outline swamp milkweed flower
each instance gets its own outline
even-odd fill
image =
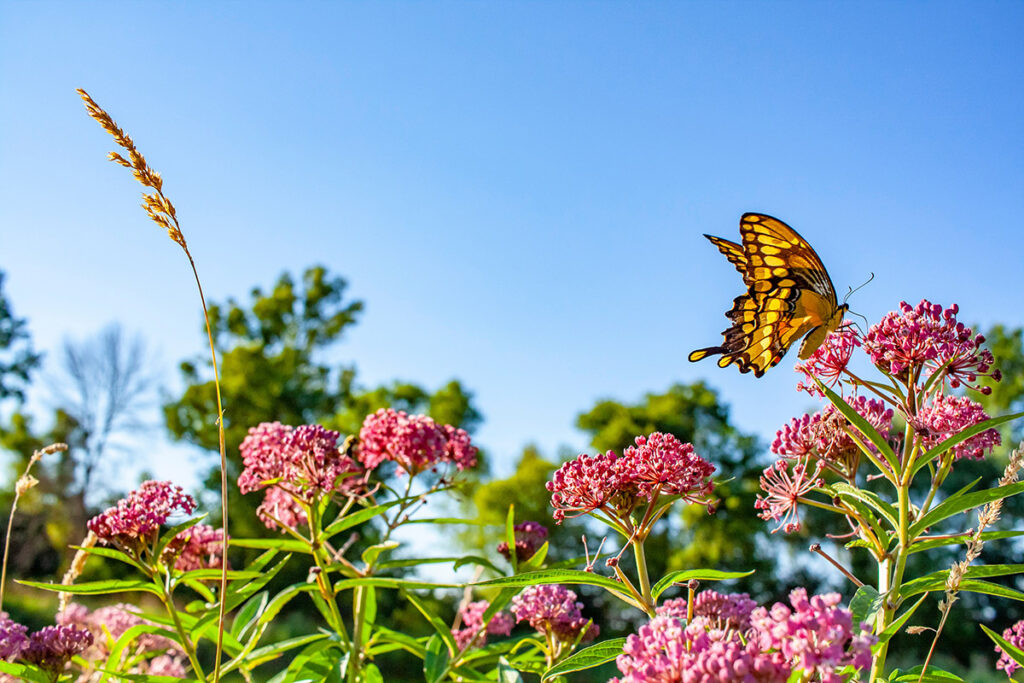
[[[931,401],[920,408],[913,422],[914,426],[922,436],[923,443],[928,448],[933,447],[952,436],[989,419],[981,405],[965,396],[937,395]],[[1001,444],[1001,437],[998,430],[993,428],[981,432],[953,447],[954,458],[983,459],[986,451],[991,452],[994,447]]]
[[[1012,645],[1018,648],[1024,648],[1024,619],[1003,630],[1002,637]],[[1007,654],[1000,646],[996,645],[995,650],[1000,656],[995,668],[1005,671],[1008,678],[1012,678],[1014,672],[1022,667]]]
[[[798,512],[798,503],[800,498],[824,483],[819,476],[821,469],[820,462],[812,474],[807,472],[808,460],[799,460],[789,469],[790,462],[785,459],[779,459],[776,463],[766,468],[760,478],[761,489],[765,492],[765,496],[758,495],[755,504],[755,508],[762,511],[757,515],[765,520],[779,521],[779,525],[772,533],[782,529],[787,533],[798,531],[801,527]]]
[[[515,615],[517,623],[525,621],[540,634],[564,644],[573,644],[578,638],[582,644],[597,638],[600,628],[582,615],[583,604],[577,601],[577,594],[561,585],[537,585],[528,587],[512,599],[511,611]]]
[[[711,590],[704,590],[694,596],[693,615],[695,619],[702,619],[706,627],[713,630],[727,630],[746,631],[750,625],[750,615],[758,604],[745,593],[735,594],[724,594]],[[688,598],[675,598],[664,602],[656,611],[658,616],[667,616],[686,621],[688,609]]]
[[[525,521],[513,527],[515,542],[514,550],[517,561],[524,561],[530,559],[547,540],[548,532],[546,528],[534,521]],[[507,541],[503,541],[497,545],[497,551],[507,559],[511,559],[511,552]]]
[[[208,568],[218,568],[222,566],[224,546],[224,531],[205,524],[197,524],[192,527],[181,532],[168,544],[166,551],[172,555],[177,555],[174,565],[178,571],[189,571]]]
[[[430,417],[423,415],[409,415],[405,412],[391,409],[381,409],[365,418],[359,434],[358,459],[367,470],[373,470],[386,461],[394,461],[401,470],[411,475],[449,463],[454,464],[459,471],[474,467],[477,462],[478,449],[471,444],[469,435],[465,430],[448,425],[439,425]]]
[[[870,328],[862,344],[874,364],[887,374],[898,376],[906,371],[927,366],[934,372],[942,368],[942,381],[955,389],[963,385],[989,395],[991,388],[976,385],[978,378],[984,376],[1000,382],[1001,373],[993,367],[994,359],[990,350],[980,348],[985,338],[955,319],[959,309],[956,304],[945,310],[941,306],[924,299],[915,307],[901,301],[899,312],[891,312]]]
[[[464,649],[471,644],[477,647],[483,646],[486,642],[487,635],[510,635],[515,622],[513,618],[509,613],[502,611],[497,611],[485,626],[483,620],[484,615],[489,606],[489,602],[485,601],[468,602],[459,611],[462,628],[452,632],[458,647]]]
[[[256,512],[268,528],[276,528],[278,522],[293,527],[307,522],[303,504],[310,505],[323,496],[339,492],[345,495],[359,495],[363,488],[362,470],[354,460],[341,452],[338,446],[339,433],[316,424],[294,427],[275,422],[263,423],[250,429],[240,448],[244,468],[238,479],[239,489],[243,494],[267,488],[264,500]]]
[[[83,652],[93,643],[94,637],[89,630],[69,625],[54,625],[45,627],[31,635],[27,646],[22,655],[23,660],[55,674],[62,671],[71,658]]]
[[[4,613],[0,613],[0,659],[10,662],[14,661],[18,658],[28,645],[27,627],[12,620]]]
[[[184,492],[182,488],[167,481],[150,481],[145,482],[112,507],[88,521],[88,529],[104,542],[124,548],[137,548],[139,544],[151,540],[168,518],[177,513],[188,515],[195,512],[197,505],[195,499]]]
[[[855,348],[862,344],[855,326],[848,323],[827,335],[822,345],[817,348],[807,360],[796,363],[795,370],[805,376],[807,383],[801,381],[797,385],[797,391],[805,391],[811,395],[824,396],[814,379],[820,380],[825,386],[832,387],[840,381],[852,357]]]

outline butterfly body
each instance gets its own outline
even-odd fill
[[[742,374],[752,370],[759,378],[769,368],[777,364],[796,340],[804,336],[799,352],[800,359],[806,359],[821,345],[827,334],[841,326],[847,304],[838,305],[832,282],[820,259],[807,242],[794,230],[783,222],[768,215],[748,213],[741,218],[740,229],[742,245],[710,235],[705,235],[741,273],[747,292],[734,300],[733,307],[726,314],[733,324],[723,332],[724,341],[721,346],[709,347],[692,352],[689,357],[693,363],[710,355],[721,354],[717,364],[723,368],[735,363]]]

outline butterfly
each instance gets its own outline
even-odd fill
[[[798,233],[785,223],[768,215],[745,213],[740,220],[741,244],[704,234],[742,274],[747,293],[735,298],[732,308],[726,314],[733,324],[723,332],[723,345],[694,350],[688,357],[692,363],[711,355],[721,354],[717,364],[724,368],[735,362],[742,374],[753,370],[757,377],[778,363],[797,339],[804,337],[798,353],[801,359],[806,359],[823,343],[827,334],[840,326],[849,305],[838,303],[832,281],[816,252]]]

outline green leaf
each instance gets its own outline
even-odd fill
[[[656,599],[666,590],[674,584],[686,582],[692,579],[703,581],[716,581],[740,578],[752,575],[754,570],[743,572],[730,572],[707,569],[694,569],[690,570],[676,570],[667,574],[652,587],[652,595]],[[619,587],[621,591],[621,585],[617,584]]]
[[[425,653],[424,662],[424,675],[427,683],[435,683],[441,679],[450,660],[450,652],[444,641],[439,635],[436,634],[428,640]]]
[[[291,555],[286,555],[274,565],[271,569],[261,573],[253,580],[246,583],[239,581],[233,582],[228,587],[225,610],[229,613],[236,608],[260,590],[280,572],[290,559]],[[211,605],[207,613],[197,620],[195,625],[190,629],[190,636],[197,639],[206,635],[212,626],[215,629],[219,616],[219,605]]]
[[[289,650],[327,638],[329,634],[321,633],[316,633],[283,640],[254,650],[228,663],[222,669],[223,673],[227,673],[238,668],[243,664],[250,669],[276,659]]]
[[[383,553],[393,549],[399,547],[400,543],[396,541],[390,541],[370,546],[364,550],[361,556],[363,561],[367,567],[372,566],[378,557]]]
[[[382,645],[369,648],[370,655],[374,655],[380,652],[390,651],[396,649],[403,649],[407,651],[421,659],[425,657],[425,648],[421,640],[413,637],[407,634],[392,630],[383,626],[377,626],[375,633],[375,642]]]
[[[500,657],[498,661],[497,676],[498,683],[524,683],[519,671],[515,670],[505,657]]]
[[[65,585],[57,583],[40,582],[25,580],[16,580],[17,583],[31,587],[58,592],[66,592],[81,595],[89,595],[108,594],[137,591],[147,592],[158,596],[162,594],[160,589],[151,582],[140,580],[128,580],[112,579]]]
[[[883,436],[862,416],[841,397],[819,380],[814,378],[819,387],[830,401],[859,432],[869,440],[888,463],[895,473],[899,471],[899,459]]]
[[[546,540],[523,565],[523,569],[527,571],[532,571],[540,569],[542,567],[547,555],[549,548],[549,544]]]
[[[973,536],[969,533],[960,536],[949,538],[927,539],[919,540],[911,545],[908,553],[913,553],[925,551],[944,546],[964,543]],[[1024,535],[1024,530],[1012,530],[1010,531],[998,531],[982,532],[981,537],[982,541],[998,540],[1018,537]]]
[[[243,634],[256,627],[259,621],[259,617],[263,614],[269,602],[269,594],[266,590],[258,593],[248,600],[239,610],[235,616],[230,629],[231,634],[240,640],[244,639]]]
[[[576,671],[580,671],[600,666],[614,659],[622,653],[627,638],[617,638],[597,643],[578,651],[569,657],[544,672],[542,680]]]
[[[982,624],[978,624],[984,631],[1006,655],[1019,665],[1024,667],[1024,651],[1014,645],[1001,636]]]
[[[208,516],[208,514],[203,514],[185,521],[171,527],[160,536],[155,551],[155,555],[159,557],[168,544],[180,533],[196,525]]]
[[[955,494],[949,497],[911,525],[909,531],[910,538],[915,538],[933,525],[958,513],[984,505],[995,500],[1001,499],[1024,492],[1024,482],[1016,483],[969,493]]]
[[[884,600],[879,593],[873,586],[865,585],[858,588],[850,603],[849,607],[852,613],[852,618],[855,625],[864,622],[873,623],[878,610],[882,608]]]
[[[311,550],[308,544],[297,539],[279,538],[259,538],[255,539],[243,538],[237,539],[229,538],[229,548],[273,549],[282,552],[311,554]]]
[[[133,566],[142,572],[146,571],[144,566],[122,551],[110,548],[95,546],[87,548],[80,546],[70,546],[76,550],[82,550],[91,555],[117,560]]]
[[[321,640],[308,646],[294,658],[285,673],[281,683],[307,683],[312,681],[340,683],[343,673],[341,665],[342,659],[338,644],[331,640]]]
[[[902,629],[905,624],[917,609],[927,598],[927,594],[924,594],[914,605],[909,608],[898,618],[891,623],[882,633],[878,635],[878,642],[883,643],[887,642]]]
[[[487,559],[479,556],[472,555],[468,555],[460,558],[457,558],[453,565],[453,570],[457,570],[463,566],[468,564],[472,564],[490,569],[500,576],[503,572]]]
[[[899,515],[897,510],[889,503],[885,501],[874,492],[858,488],[844,482],[837,482],[831,486],[838,493],[840,498],[846,500],[856,500],[863,503],[882,516],[891,524],[893,529],[899,529]]]
[[[0,672],[14,676],[19,680],[31,681],[34,683],[50,683],[52,679],[49,674],[43,672],[35,666],[30,665],[10,663],[0,659]]]
[[[120,670],[123,653],[136,639],[145,634],[153,634],[166,637],[180,645],[180,638],[177,633],[163,627],[150,624],[138,624],[125,630],[117,639],[111,648],[104,667],[108,671],[115,671]]]
[[[377,616],[377,609],[376,590],[373,586],[362,587],[364,604],[363,615],[362,638],[363,642],[369,642]]]
[[[563,569],[546,569],[507,577],[503,577],[476,583],[470,585],[478,587],[524,587],[534,585],[557,584],[576,584],[593,585],[617,592],[621,592],[624,588],[619,582],[604,576],[584,571]]]
[[[922,679],[922,683],[948,683],[955,682],[966,683],[963,679],[956,675],[930,665]],[[898,677],[891,679],[891,683],[917,683],[920,677],[924,666],[917,666],[907,671],[901,673]]]
[[[395,505],[406,499],[398,499],[385,503],[365,508],[335,520],[324,530],[325,538],[330,538],[350,528],[363,523],[383,513]]]
[[[470,519],[443,517],[432,518],[412,519],[404,523],[406,524],[459,525],[490,526],[499,526],[498,524]]]
[[[424,600],[415,594],[407,591],[403,591],[403,596],[419,610],[435,630],[436,634],[447,648],[446,657],[450,656],[450,654],[458,651],[455,641],[448,624],[444,621],[428,606]],[[430,646],[428,645],[428,656],[429,654]]]
[[[363,683],[384,683],[384,678],[378,667],[372,663],[368,663],[363,670]]]
[[[513,573],[518,573],[518,559],[515,551],[516,543],[515,545],[514,520],[514,504],[510,504],[506,518],[505,527],[505,540],[509,549],[510,562],[513,569]]]
[[[986,420],[974,426],[957,433],[941,442],[917,458],[911,468],[910,472],[912,477],[932,460],[951,448],[984,431],[1024,416],[1024,412],[1021,412]]]
[[[465,584],[451,583],[436,583],[396,578],[372,576],[352,579],[342,579],[335,582],[333,586],[335,593],[360,586],[375,586],[396,589],[413,589],[460,588]]]

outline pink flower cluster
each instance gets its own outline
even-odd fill
[[[446,425],[439,425],[430,417],[423,415],[409,415],[405,412],[391,409],[381,409],[365,418],[359,435],[360,443],[357,457],[367,469],[374,469],[386,461],[394,461],[404,472],[413,475],[426,470],[435,468],[444,463],[453,463],[459,471],[476,466],[478,449],[471,444],[469,435],[465,430]]]
[[[859,447],[845,430],[848,426],[859,436],[859,431],[850,424],[834,405],[830,404],[821,411],[793,419],[777,432],[769,450],[779,456],[798,459],[810,456],[821,459],[835,465],[841,465],[856,460],[860,454]],[[856,395],[848,403],[884,438],[888,438],[891,432],[894,413],[883,401]],[[860,434],[861,441],[869,448],[876,450],[869,440]]]
[[[27,627],[10,619],[5,611],[0,616],[0,659],[10,662],[16,660],[28,645]]]
[[[889,374],[898,376],[907,371],[927,366],[933,372],[944,366],[942,380],[954,388],[964,385],[987,394],[991,392],[990,387],[978,387],[977,380],[984,375],[998,382],[1002,377],[998,369],[993,369],[994,358],[990,351],[980,348],[985,339],[956,319],[958,308],[955,304],[947,309],[923,299],[915,308],[902,301],[899,312],[891,312],[870,328],[862,344],[874,364]]]
[[[609,683],[758,683],[785,683],[790,673],[790,669],[782,653],[762,651],[757,640],[751,639],[746,642],[723,631],[709,632],[699,620],[687,625],[677,618],[659,616],[640,628],[638,633],[628,637],[623,652],[615,661],[623,677],[610,679]]]
[[[808,472],[808,459],[797,460],[790,471],[790,461],[781,458],[776,463],[766,468],[760,478],[760,486],[766,495],[757,495],[754,508],[762,511],[757,515],[765,520],[771,520],[781,522],[772,534],[782,528],[786,534],[798,531],[801,525],[798,513],[798,505],[799,499],[818,487],[824,485],[824,481],[820,478],[821,466],[820,461],[813,472]]]
[[[807,679],[827,683],[842,683],[851,679],[850,674],[839,674],[845,668],[861,669],[870,665],[873,640],[863,624],[854,629],[851,611],[838,606],[839,594],[829,594],[808,598],[805,589],[795,589],[790,596],[790,605],[778,603],[769,610],[763,607],[751,608],[745,596],[722,596],[715,593],[707,598],[708,611],[714,613],[722,604],[735,613],[733,622],[744,624],[739,628],[720,629],[721,616],[696,618],[688,625],[674,616],[658,616],[629,638],[617,662],[622,678],[612,680],[621,683],[783,683],[797,670],[802,671]],[[667,612],[678,611],[675,606]]]
[[[114,506],[90,520],[86,526],[104,542],[125,547],[135,547],[141,541],[149,540],[174,513],[191,514],[196,510],[196,502],[193,497],[185,493],[182,488],[166,481],[150,481],[145,482]]]
[[[635,445],[628,447],[620,458],[612,452],[592,456],[584,454],[560,467],[546,487],[552,494],[551,504],[555,508],[554,519],[560,524],[568,512],[578,515],[606,508],[617,517],[627,516],[643,499],[650,503],[660,494],[676,495],[688,502],[697,502],[709,505],[713,485],[710,479],[716,468],[695,453],[692,444],[680,442],[674,435],[655,432],[646,437],[636,436]]]
[[[1024,648],[1024,620],[1017,622],[1003,631],[1002,637],[1012,645],[1018,648]],[[1005,672],[1008,677],[1012,679],[1014,672],[1022,667],[1001,648],[997,645],[994,650],[1000,655],[997,663],[996,668]]]
[[[577,601],[577,595],[572,591],[560,585],[537,585],[528,587],[513,599],[511,609],[516,618],[517,623],[525,621],[540,634],[553,637],[563,643],[574,643],[579,637],[580,643],[589,642],[598,636],[600,628],[582,615],[583,604]]]
[[[547,540],[548,532],[546,528],[534,521],[525,521],[514,526],[515,545],[514,550],[517,561],[524,561],[530,559]],[[511,559],[511,551],[506,540],[498,544],[497,549],[506,559]]]
[[[290,426],[275,422],[263,423],[250,429],[240,448],[244,468],[237,481],[242,494],[267,488],[264,501],[257,510],[257,514],[268,528],[276,528],[279,522],[291,527],[306,523],[306,514],[302,504],[309,505],[322,496],[338,492],[348,495],[358,495],[363,488],[362,471],[355,461],[340,452],[337,442],[339,433],[317,425]]]
[[[104,660],[109,656],[111,647],[126,631],[135,626],[149,623],[138,614],[134,606],[123,604],[105,606],[91,612],[85,607],[76,603],[71,603],[57,615],[56,621],[59,626],[73,627],[90,632],[94,636],[93,644],[80,654],[91,660]],[[133,672],[153,675],[171,675],[184,678],[186,672],[184,664],[185,654],[175,642],[163,636],[146,633],[137,637],[133,642],[133,650],[136,654],[159,653],[155,658],[146,661],[133,668]]]
[[[224,539],[224,531],[205,524],[198,524],[179,533],[167,546],[167,552],[176,556],[174,567],[180,571],[189,571],[208,568],[218,568],[222,566]]]
[[[924,444],[927,448],[933,447],[952,436],[989,419],[980,404],[965,396],[937,395],[934,399],[919,409],[914,422],[914,426],[922,436]],[[954,456],[958,459],[962,458],[983,459],[985,452],[991,452],[993,448],[1001,444],[1001,436],[995,428],[985,430],[956,445],[953,449]]]
[[[458,647],[464,649],[470,645],[477,647],[483,646],[486,642],[487,635],[498,635],[509,636],[515,622],[509,613],[497,610],[485,627],[483,618],[490,604],[486,601],[474,601],[466,604],[460,611],[461,628],[452,632]]]
[[[827,335],[823,343],[806,361],[798,362],[794,369],[806,377],[807,383],[800,382],[797,386],[798,391],[802,390],[816,396],[824,396],[813,379],[817,379],[830,388],[840,381],[852,357],[855,348],[862,344],[854,324],[846,324]]]
[[[20,657],[25,661],[53,673],[61,672],[72,657],[83,652],[93,643],[94,637],[89,630],[67,625],[55,625],[45,627],[31,635],[27,646]]]
[[[758,604],[746,594],[724,594],[711,590],[706,590],[694,595],[694,619],[702,619],[706,628],[714,630],[730,630],[746,631],[750,625],[750,615]],[[686,598],[676,598],[664,602],[656,611],[658,616],[668,616],[687,621],[688,602]]]

